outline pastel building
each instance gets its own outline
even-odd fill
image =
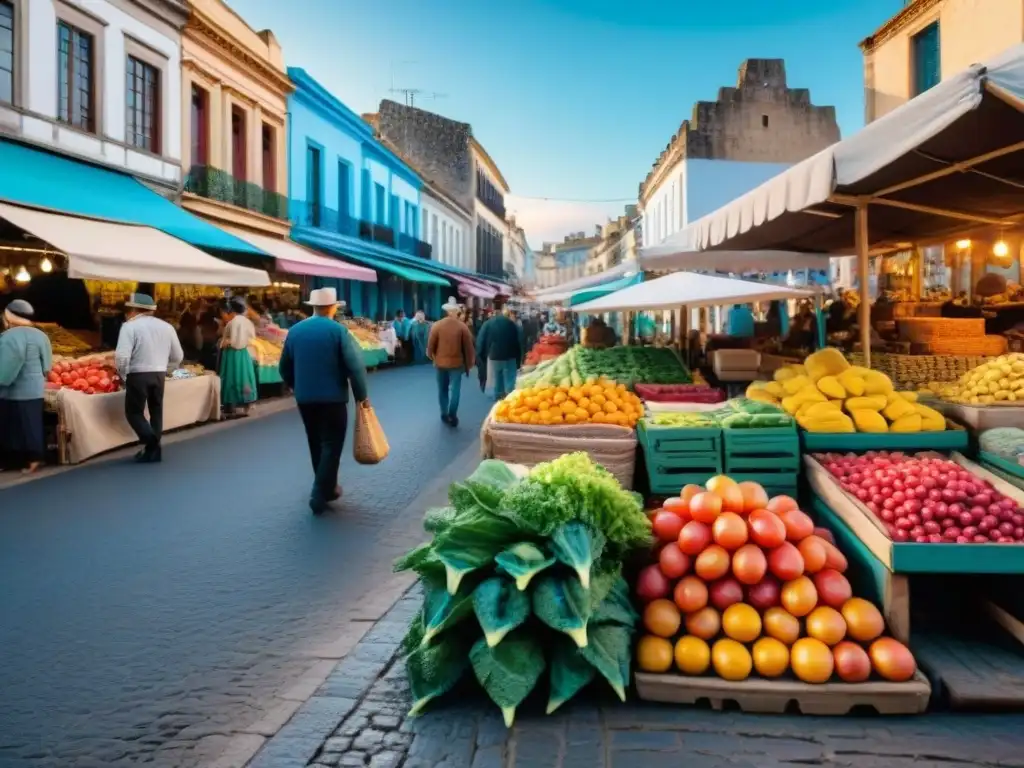
[[[378,271],[377,284],[337,280],[337,288],[354,315],[381,318],[392,316],[400,308],[408,313],[421,308],[435,316],[450,282],[432,270],[416,268],[417,261],[425,265],[431,260],[431,246],[421,239],[422,180],[402,159],[376,138],[373,127],[347,107],[302,68],[287,69],[294,88],[288,99],[289,127],[289,192],[293,239],[302,244]]]

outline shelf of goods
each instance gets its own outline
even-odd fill
[[[772,382],[753,382],[747,390],[747,396],[757,401],[780,406],[794,417],[801,429],[800,439],[805,450],[904,450],[908,449],[965,450],[970,442],[966,430],[945,418],[942,412],[919,400],[918,392],[897,391],[890,377],[881,372],[851,365],[838,350],[828,348],[808,356],[804,364],[787,366],[776,371]]]
[[[982,466],[1016,487],[1024,489],[1024,429],[1017,427],[1003,427],[986,430],[979,435],[978,444],[978,457]]]
[[[619,346],[606,349],[589,349],[576,345],[563,354],[539,364],[530,372],[520,376],[517,382],[517,388],[558,385],[567,386],[578,386],[602,377],[622,384],[631,390],[636,383],[653,384],[693,384],[693,379],[677,354],[669,348]]]
[[[355,339],[361,349],[364,363],[367,368],[375,368],[388,361],[388,354],[380,340],[376,327],[371,321],[362,319],[353,320],[345,319],[344,324]]]
[[[816,526],[789,495],[771,497],[760,485],[722,475],[709,479],[704,486],[690,485],[650,514],[656,543],[650,563],[639,572],[633,591],[641,606],[641,633],[636,649],[638,697],[658,702],[694,704],[706,699],[717,710],[733,702],[746,712],[783,713],[795,703],[803,714],[844,715],[857,707],[870,707],[882,714],[914,714],[926,710],[932,689],[907,646],[887,634],[883,614],[875,604],[856,593],[847,577],[848,561],[829,528]]]
[[[42,331],[50,341],[52,353],[55,357],[78,357],[93,351],[92,346],[74,333],[52,323],[36,323],[35,327]]]
[[[517,390],[495,405],[482,427],[481,441],[483,456],[529,466],[554,459],[563,454],[582,451],[609,470],[625,488],[633,488],[637,439],[634,428],[642,412],[642,403],[636,395],[626,390],[625,386],[599,379],[592,384],[577,386],[540,386]]]
[[[470,477],[449,487],[451,506],[427,512],[423,524],[431,539],[399,559],[395,570],[414,572],[423,586],[423,601],[401,645],[411,693],[413,715],[465,696],[466,684],[475,683],[500,710],[506,727],[512,728],[518,711],[532,694],[544,701],[549,715],[589,687],[609,688],[624,701],[631,684],[632,642],[638,619],[623,572],[625,562],[650,545],[650,526],[637,495],[627,491],[583,453],[562,456],[531,470],[499,461],[483,461]]]
[[[650,490],[653,495],[674,495],[685,484],[705,482],[710,476],[726,472],[739,481],[751,481],[764,485],[772,494],[796,494],[800,466],[798,437],[793,419],[773,406],[738,397],[715,410],[695,412],[655,412],[645,417],[638,425],[638,439],[643,450]]]
[[[568,351],[568,340],[563,336],[552,334],[547,334],[541,336],[524,358],[524,368],[532,369],[541,363],[558,357]]]
[[[900,338],[913,344],[910,351],[927,355],[974,355],[997,356],[1007,352],[1007,339],[1000,335],[985,335],[985,322],[983,318],[956,318],[916,317],[899,319],[898,326]]]

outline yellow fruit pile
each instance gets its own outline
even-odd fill
[[[952,384],[929,386],[930,390],[934,391],[946,400],[957,403],[975,405],[990,405],[996,403],[1024,403],[1024,353],[1014,353],[995,358],[970,370],[961,376],[958,382]]]
[[[875,433],[891,432],[910,433],[946,430],[946,421],[940,412],[917,402],[916,392],[896,392],[890,378],[883,373],[851,365],[837,349],[826,348],[809,356],[803,365],[787,366],[776,371],[772,382],[753,382],[745,393],[750,399],[779,405],[796,418],[801,427],[809,432],[838,433],[864,432]]]
[[[578,386],[539,386],[514,391],[498,404],[495,414],[495,421],[508,423],[541,425],[607,424],[633,428],[643,413],[642,400],[623,386],[604,378]]]

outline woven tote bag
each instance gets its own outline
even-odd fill
[[[369,401],[365,400],[357,405],[353,451],[354,458],[357,463],[367,465],[378,464],[388,456],[389,450],[389,444],[374,410]]]

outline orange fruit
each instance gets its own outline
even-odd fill
[[[746,647],[735,640],[726,638],[718,640],[711,648],[711,657],[715,672],[723,679],[731,681],[741,681],[749,677],[753,664],[751,656]]]
[[[710,640],[716,636],[721,628],[721,618],[717,610],[709,605],[687,615],[685,619],[685,626],[688,634],[704,640]]]
[[[789,667],[789,650],[786,645],[779,640],[772,637],[762,637],[754,643],[752,650],[752,657],[754,668],[762,677],[773,678],[781,676]]]
[[[841,608],[841,613],[847,625],[848,634],[852,639],[862,642],[871,642],[880,636],[884,630],[884,619],[876,606],[867,600],[860,598],[854,597],[847,600]]]
[[[800,680],[810,683],[823,683],[828,681],[832,675],[834,667],[834,659],[831,649],[821,641],[810,637],[798,639],[792,646],[790,656],[790,662],[793,672]]]
[[[663,598],[651,601],[645,608],[643,614],[643,625],[651,634],[665,638],[674,636],[678,631],[682,621],[680,610],[672,601]]]
[[[787,645],[792,645],[799,637],[801,628],[799,620],[783,608],[777,606],[767,609],[764,614],[763,627],[765,633]]]
[[[885,637],[874,641],[868,650],[872,665],[876,672],[885,679],[896,682],[905,682],[912,678],[916,670],[916,661],[909,649],[903,644],[892,638]]]
[[[834,646],[845,638],[847,630],[847,625],[839,611],[827,606],[818,606],[806,617],[806,629],[809,636],[817,639],[829,646]]]
[[[818,597],[813,581],[808,576],[799,576],[798,578],[788,581],[783,585],[781,593],[781,602],[783,607],[794,616],[801,617],[808,615],[817,605]]]
[[[646,672],[661,673],[668,671],[671,667],[673,662],[673,647],[671,642],[663,638],[650,635],[641,638],[637,646],[637,662],[639,669]]]
[[[677,668],[684,674],[691,675],[702,675],[710,665],[711,650],[705,640],[688,635],[679,639],[674,650],[674,657]]]
[[[726,608],[722,616],[722,629],[728,637],[741,642],[752,642],[760,636],[762,627],[761,617],[753,607],[744,603],[736,603]]]

